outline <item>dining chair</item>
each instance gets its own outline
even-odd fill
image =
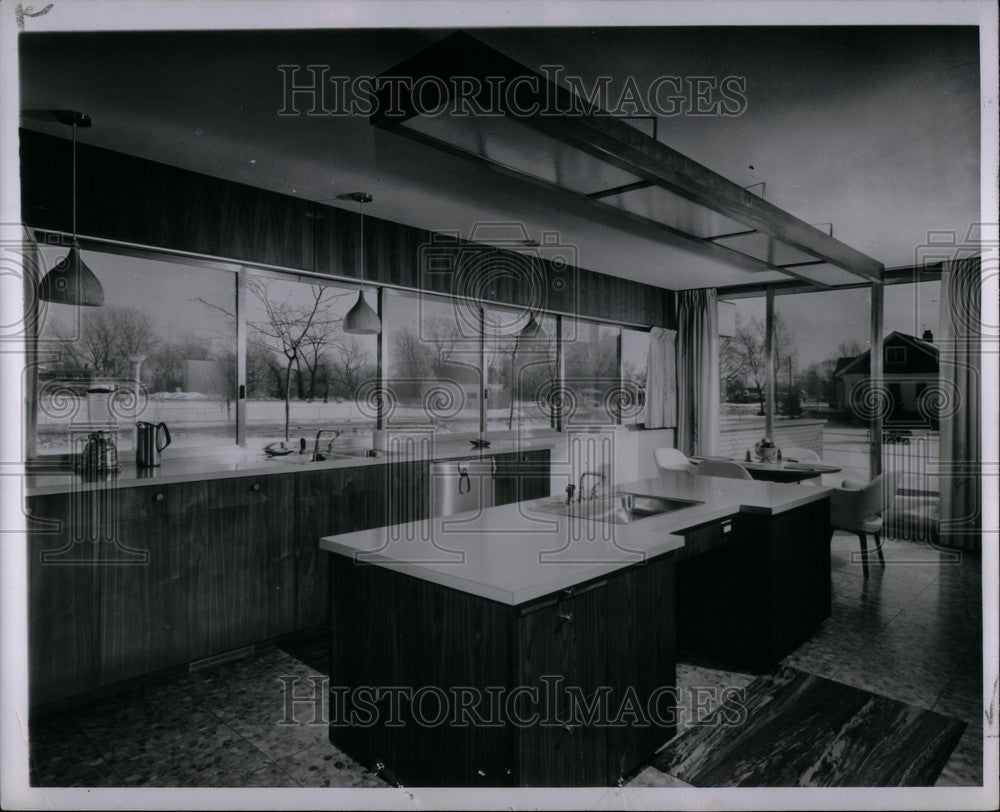
[[[810,449],[801,447],[786,447],[781,449],[783,459],[787,461],[804,462],[821,462],[821,458],[818,453]]]
[[[808,463],[817,463],[821,462],[820,456],[814,451],[810,449],[802,447],[786,447],[781,449],[783,459],[789,462]],[[799,484],[814,487],[823,485],[820,477],[806,479],[800,480]]]
[[[719,477],[735,479],[752,480],[752,476],[746,468],[739,464],[734,462],[718,460],[704,460],[697,465],[695,471],[698,475]]]
[[[683,472],[690,473],[693,468],[687,456],[675,448],[669,447],[662,447],[654,450],[654,455],[658,468],[662,470]]]
[[[898,481],[898,472],[889,472],[878,475],[865,485],[845,480],[842,487],[831,491],[831,524],[834,530],[841,530],[855,534],[859,537],[864,577],[869,578],[867,534],[873,535],[881,567],[885,567],[881,538],[883,523],[882,513],[893,504]]]

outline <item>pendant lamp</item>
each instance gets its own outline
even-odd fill
[[[528,321],[519,333],[519,337],[523,339],[536,339],[543,340],[548,337],[540,324],[536,319],[532,312]]]
[[[54,111],[56,120],[73,128],[72,159],[72,240],[68,254],[58,261],[38,284],[38,299],[61,304],[93,307],[102,306],[104,302],[104,293],[101,283],[82,260],[76,236],[76,206],[77,202],[76,185],[76,144],[78,127],[91,127],[92,120],[89,115],[69,110]]]
[[[372,335],[381,333],[382,327],[381,321],[378,315],[366,302],[364,291],[361,290],[357,301],[344,318],[342,327],[345,333],[353,334]],[[360,232],[361,246],[361,262],[359,272],[359,277],[363,282],[365,275],[364,210],[364,205],[373,199],[371,195],[363,192],[355,192],[350,195],[351,199],[359,203],[361,222]]]

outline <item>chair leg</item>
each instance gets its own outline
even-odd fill
[[[874,533],[874,539],[881,567],[884,569],[885,567],[885,562],[883,554],[882,546],[879,533]]]
[[[860,543],[864,577],[865,579],[869,579],[868,555],[867,540],[864,533],[858,533]]]

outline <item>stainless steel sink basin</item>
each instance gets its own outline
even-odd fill
[[[621,493],[615,496],[577,502],[567,505],[564,500],[549,499],[535,505],[528,505],[529,509],[551,514],[619,524],[624,524],[690,507],[701,503],[697,501],[673,499],[651,496]]]

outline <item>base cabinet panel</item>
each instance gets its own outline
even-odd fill
[[[710,526],[689,532],[696,554],[681,558],[677,565],[678,647],[731,665],[757,671],[766,671],[815,633],[831,612],[829,500],[824,499],[772,517],[742,513],[734,518],[727,542],[719,547],[710,540],[718,531]]]
[[[657,687],[674,688],[676,681],[672,610],[673,562],[667,557],[522,607],[507,606],[375,566],[360,565],[343,556],[330,553],[331,657],[331,717],[330,740],[370,769],[383,769],[385,777],[409,786],[611,786],[673,736],[673,719],[655,728],[620,722],[616,713],[628,692],[644,707]],[[350,724],[344,698],[360,687],[397,689],[402,686],[416,694],[393,711],[389,697],[379,701],[375,724]],[[449,723],[427,725],[427,709],[435,707],[433,696],[448,696],[453,714]],[[455,713],[461,693],[476,709],[465,716]],[[635,641],[645,648],[642,652],[631,650]],[[420,694],[426,703],[415,709]],[[599,709],[589,718],[587,707]]]

